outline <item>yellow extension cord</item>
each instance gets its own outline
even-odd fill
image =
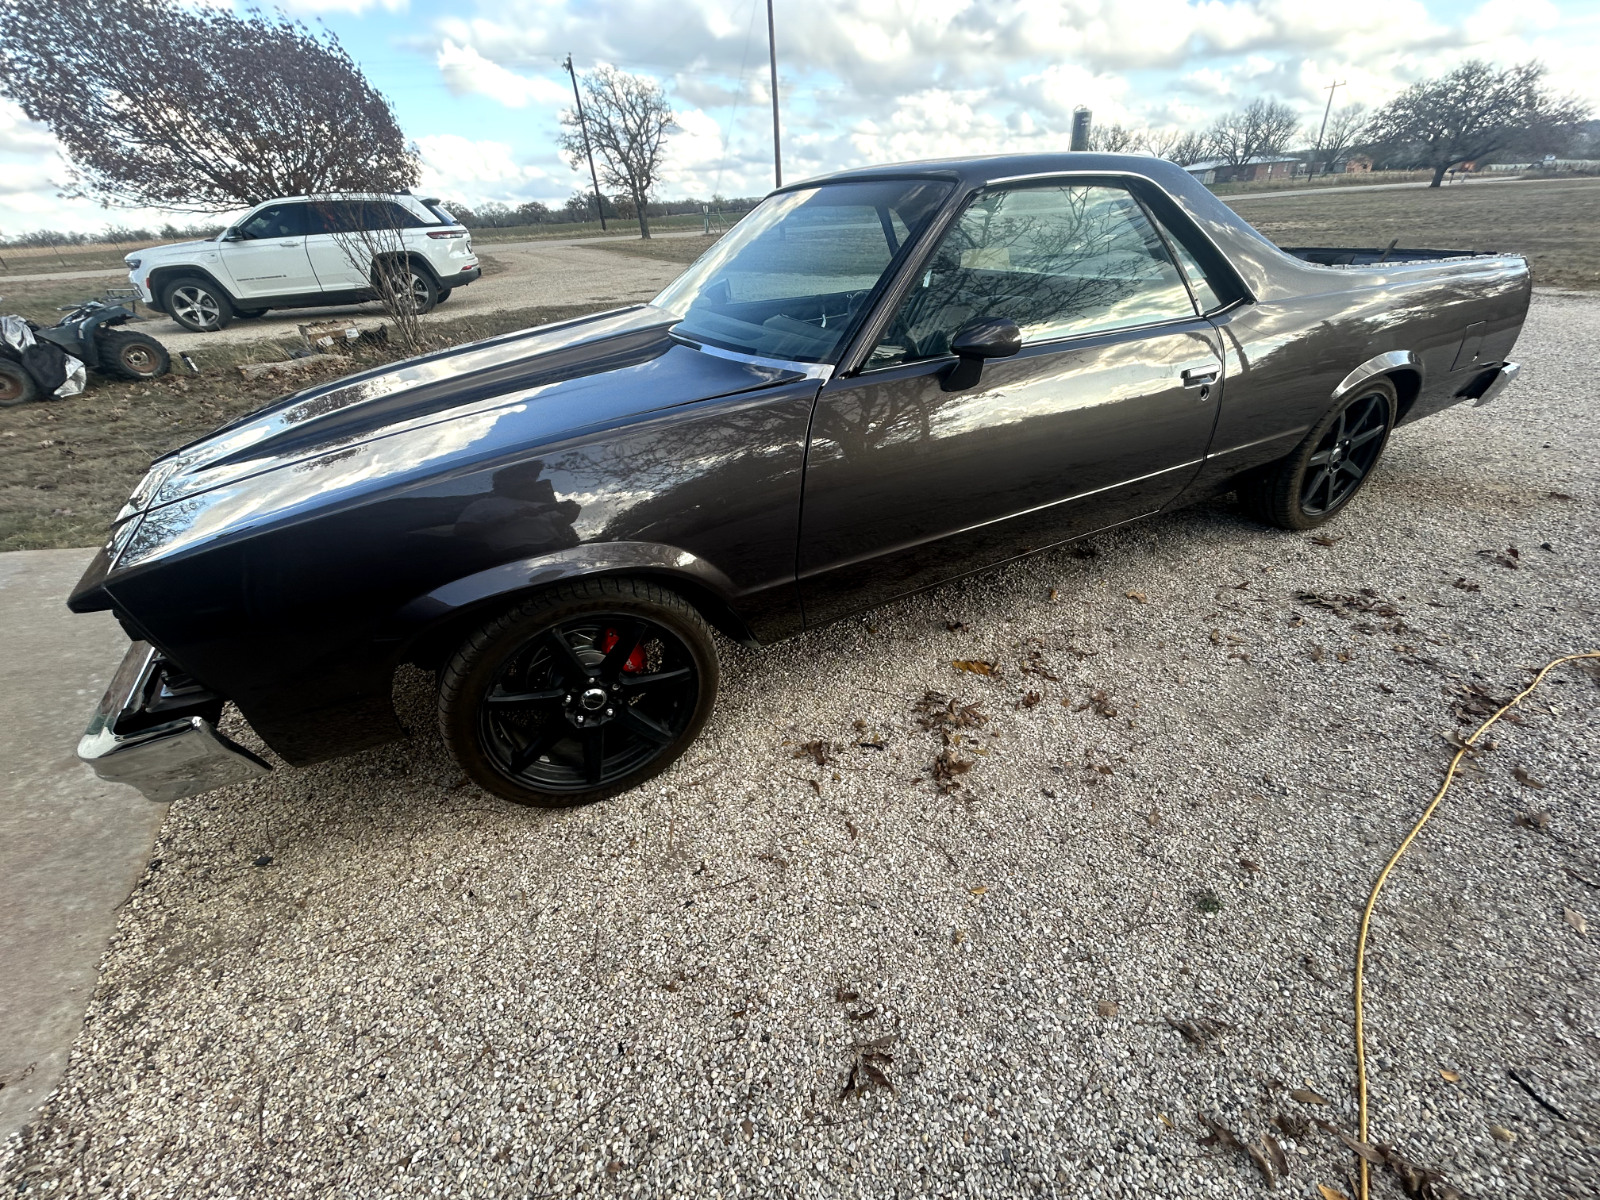
[[[1458,749],[1446,772],[1443,784],[1381,871],[1371,891],[1361,920],[1356,957],[1354,992],[1355,1027],[1359,1110],[1359,1140],[1364,1143],[1369,1143],[1368,1095],[1364,1043],[1363,988],[1366,947],[1372,915],[1381,891],[1391,872],[1439,806],[1454,779],[1460,762],[1484,733],[1537,688],[1551,670],[1562,664],[1579,659],[1600,659],[1600,650],[1561,656],[1547,663],[1528,686],[1486,720]],[[1366,1158],[1358,1156],[1360,1175],[1360,1200],[1369,1200],[1369,1164]]]

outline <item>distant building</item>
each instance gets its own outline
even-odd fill
[[[1292,177],[1303,172],[1306,166],[1299,158],[1288,156],[1276,157],[1254,156],[1242,164],[1232,164],[1222,160],[1208,160],[1189,165],[1185,169],[1204,184],[1243,182]]]
[[[1367,173],[1373,169],[1373,160],[1367,155],[1352,155],[1342,164],[1335,164],[1335,171],[1346,173]]]

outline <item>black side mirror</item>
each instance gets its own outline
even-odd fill
[[[1015,321],[1001,317],[987,317],[975,320],[962,327],[950,340],[950,349],[959,359],[942,381],[942,391],[967,390],[980,382],[984,360],[1014,356],[1022,347],[1022,335]]]
[[[225,242],[231,242],[243,240],[243,234],[236,228],[230,228],[223,233],[221,240]]]

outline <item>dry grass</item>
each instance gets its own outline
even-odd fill
[[[199,375],[175,374],[145,385],[90,376],[89,386],[79,397],[0,409],[0,551],[95,545],[103,538],[110,522],[151,460],[291,391],[399,356],[372,352],[363,357],[329,359],[321,376],[303,376],[294,383],[269,379],[246,383],[234,368],[241,361],[270,361],[289,357],[290,343],[254,342],[209,351]],[[588,307],[543,307],[430,324],[427,332],[443,347],[584,314]]]
[[[1234,197],[1227,202],[1273,242],[1288,246],[1384,247],[1396,237],[1402,247],[1519,252],[1528,256],[1537,285],[1587,289],[1600,288],[1600,178],[1502,183],[1481,182],[1438,189],[1419,188],[1344,194],[1336,191],[1292,197]]]
[[[693,262],[720,237],[720,233],[715,233],[710,237],[703,236],[662,238],[595,243],[590,248],[637,257],[688,264]]]

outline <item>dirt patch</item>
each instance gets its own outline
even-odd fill
[[[235,367],[246,361],[264,362],[287,358],[297,342],[262,341],[209,351],[199,374],[187,374],[176,360],[177,373],[145,385],[91,376],[86,392],[73,398],[0,409],[0,551],[97,545],[129,492],[154,459],[278,398],[288,390],[283,380],[243,381]],[[586,314],[592,305],[529,308],[432,324],[427,329],[441,348]],[[361,357],[330,359],[319,374],[302,377],[293,390],[400,358],[400,354],[369,350]]]
[[[1236,197],[1227,201],[1238,213],[1278,245],[1383,247],[1396,237],[1402,247],[1518,252],[1529,257],[1536,285],[1585,289],[1600,288],[1600,178],[1565,181],[1466,184],[1445,188],[1350,193],[1326,192],[1295,197]]]

